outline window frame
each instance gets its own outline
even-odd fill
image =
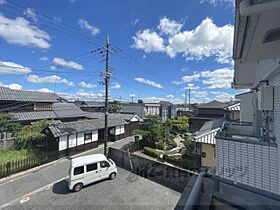
[[[95,163],[91,163],[84,166],[86,166],[86,173],[87,173],[98,170],[98,164],[96,161]],[[88,166],[90,166],[91,165],[96,165],[96,169],[88,170]]]
[[[80,175],[85,173],[85,168],[83,164],[82,166],[78,166],[74,167],[73,171],[73,175],[76,176]],[[83,168],[83,169],[82,173],[76,174],[75,173],[75,169],[77,169],[78,168]]]
[[[100,161],[99,164],[100,164],[100,168],[108,168],[110,167],[110,163],[108,161],[104,160],[105,161]],[[104,162],[108,164],[108,166],[104,167],[102,167],[102,164],[100,163]]]
[[[84,135],[84,141],[90,141],[88,140],[92,141],[92,132],[85,132]],[[86,136],[89,136],[90,134],[90,138],[87,139]]]

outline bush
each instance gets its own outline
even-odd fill
[[[32,157],[38,154],[39,151],[35,150],[21,149],[22,150],[8,149],[0,149],[0,164],[3,164],[8,162],[17,161],[25,159],[29,157]]]
[[[159,158],[161,158],[162,154],[161,152],[155,150],[155,149],[148,147],[144,147],[144,154],[148,155],[152,157]]]
[[[168,145],[172,147],[173,148],[177,147],[177,143],[173,140],[175,139],[171,139],[168,141]]]
[[[191,160],[180,158],[169,156],[167,156],[166,159],[166,161],[178,166],[186,169],[190,169],[194,167],[194,164],[192,160]]]

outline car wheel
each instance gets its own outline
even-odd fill
[[[73,190],[74,192],[78,192],[83,188],[83,184],[81,183],[77,183],[79,184],[74,185]]]
[[[114,172],[110,174],[109,179],[112,180],[116,178],[116,173]]]

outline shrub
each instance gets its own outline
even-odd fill
[[[168,141],[168,145],[172,147],[173,148],[177,147],[177,143],[173,140],[175,139],[171,139]]]
[[[166,161],[178,166],[186,169],[190,169],[194,167],[194,164],[192,160],[191,160],[180,158],[169,156],[167,156],[166,159]]]
[[[162,153],[158,151],[155,150],[155,149],[148,147],[144,147],[144,154],[148,155],[152,157],[159,158],[162,156]]]

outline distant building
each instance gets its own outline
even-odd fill
[[[168,119],[174,119],[176,116],[176,111],[175,107],[171,102],[167,101],[161,101],[159,102],[160,106],[160,110],[159,108],[160,112],[159,114],[164,122],[165,121]]]
[[[92,112],[104,112],[105,108],[105,103],[100,101],[80,101],[78,100],[74,102],[77,106],[79,106],[83,111]]]
[[[190,124],[190,128],[191,132],[195,132],[200,130],[200,129],[206,121],[210,121],[221,118],[229,118],[230,114],[230,111],[226,108],[230,106],[226,103],[220,102],[215,100],[208,103],[198,105],[196,109],[196,113],[195,115],[190,117],[189,120]]]

